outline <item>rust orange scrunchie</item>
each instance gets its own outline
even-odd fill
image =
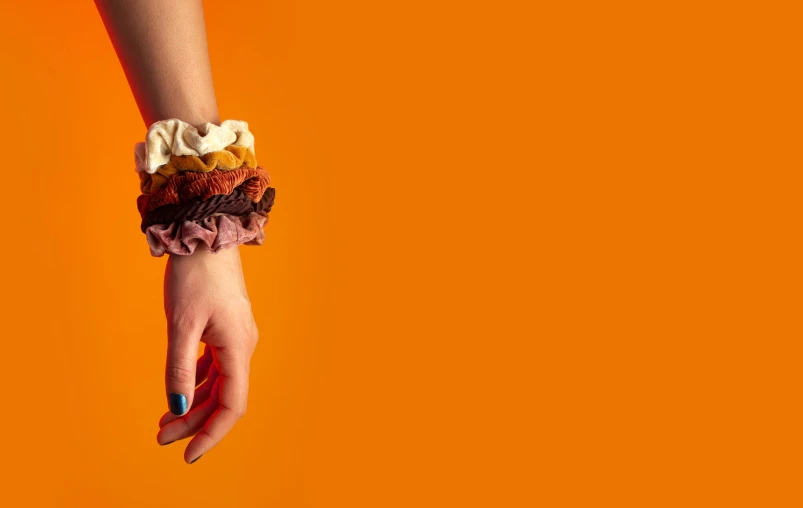
[[[140,172],[141,186],[141,192],[146,195],[151,194],[158,189],[164,186],[170,178],[180,171],[205,172],[210,172],[214,170],[232,170],[244,167],[257,168],[257,162],[253,152],[246,147],[234,145],[230,145],[223,150],[208,153],[201,156],[185,155],[171,155],[169,162],[157,169],[156,173],[152,174],[145,172]]]
[[[182,203],[197,198],[204,200],[219,194],[230,194],[235,188],[243,192],[252,202],[259,202],[266,190],[270,184],[270,176],[264,168],[241,167],[233,170],[221,170],[215,169],[206,173],[187,171],[181,172],[168,179],[164,185],[149,195],[139,195],[137,203],[141,216],[163,205]]]

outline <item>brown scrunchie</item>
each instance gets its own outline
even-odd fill
[[[184,203],[164,206],[155,209],[143,217],[141,229],[144,233],[148,227],[155,224],[169,224],[175,222],[202,220],[214,214],[225,214],[239,216],[247,215],[251,212],[261,212],[270,213],[275,197],[275,188],[268,187],[259,202],[255,203],[242,191],[238,188],[228,195],[216,195],[207,200],[195,199]]]
[[[240,190],[253,202],[259,202],[270,183],[270,176],[264,168],[260,167],[254,168],[244,167],[228,171],[216,169],[207,173],[191,172],[180,172],[169,179],[166,184],[149,195],[140,195],[137,200],[138,208],[142,217],[161,206],[184,203],[195,199],[206,200],[215,195],[232,193],[235,188]]]

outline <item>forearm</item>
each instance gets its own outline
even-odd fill
[[[196,126],[207,122],[220,123],[209,60],[202,0],[95,0],[96,4],[118,56],[146,126],[163,119],[177,118]]]

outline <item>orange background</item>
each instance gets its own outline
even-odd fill
[[[271,171],[278,196],[264,247],[241,249],[261,339],[252,366],[249,412],[224,441],[191,467],[182,462],[182,443],[159,447],[154,439],[165,404],[163,381],[165,335],[160,286],[165,260],[151,258],[139,227],[131,148],[146,132],[93,2],[3,2],[0,6],[1,138],[7,145],[2,330],[5,377],[0,483],[3,506],[501,506],[801,506],[800,369],[800,13],[780,4],[644,2],[335,2],[242,0],[236,3],[206,1],[209,42],[221,117],[247,119],[257,137],[258,160]]]

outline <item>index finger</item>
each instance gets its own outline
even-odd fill
[[[242,350],[235,350],[230,347],[213,348],[214,362],[218,369],[219,392],[218,397],[218,407],[201,429],[192,439],[185,450],[184,456],[186,462],[192,463],[218,443],[245,413],[247,404],[249,381],[250,360]]]

